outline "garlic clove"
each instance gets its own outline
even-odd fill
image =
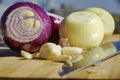
[[[79,61],[83,59],[83,55],[76,55],[78,56],[74,56],[70,61],[72,63],[78,62]]]
[[[70,56],[64,55],[62,55],[58,57],[53,60],[53,61],[58,62],[62,62],[66,63],[67,61],[71,60],[72,57]]]
[[[46,43],[40,48],[39,52],[39,56],[44,59],[48,59],[51,60],[57,58],[59,56],[61,56],[61,46],[57,45],[53,43]]]
[[[83,49],[78,47],[63,47],[61,50],[63,55],[68,55],[69,57],[69,55],[73,57],[73,56],[80,55],[82,53]]]
[[[38,53],[34,53],[32,54],[23,50],[22,49],[20,53],[21,55],[22,56],[26,59],[30,59],[34,58],[37,54]]]

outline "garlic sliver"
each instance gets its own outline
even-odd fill
[[[78,56],[74,56],[70,61],[72,63],[78,62],[79,61],[83,59],[83,55],[76,55]]]
[[[62,62],[66,63],[67,61],[71,60],[72,57],[70,56],[64,55],[62,55],[58,57],[53,60],[53,61],[58,62]]]
[[[21,55],[22,56],[26,59],[30,59],[34,58],[37,54],[38,53],[34,53],[32,54],[23,50],[22,49],[20,53]]]

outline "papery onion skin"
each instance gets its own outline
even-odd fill
[[[52,33],[50,38],[49,41],[54,43],[58,44],[60,38],[59,35],[59,28],[61,24],[62,20],[63,22],[64,17],[61,16],[53,13],[48,13],[47,11],[48,16],[49,16],[52,23],[51,22],[52,26]]]
[[[35,4],[28,2],[20,2],[16,3],[9,7],[4,13],[1,19],[1,25],[4,43],[5,42],[8,46],[9,47],[13,50],[16,51],[20,52],[18,51],[24,50],[28,52],[34,52],[38,51],[40,46],[46,42],[47,42],[49,38],[51,35],[52,30],[51,21],[49,17],[45,11],[39,6]],[[8,15],[15,9],[17,9],[21,7],[28,7],[32,9],[37,13],[41,20],[43,28],[39,36],[33,40],[32,41],[24,42],[17,41],[13,39],[7,35],[7,27],[10,27],[5,25],[7,24],[5,24],[7,20]],[[17,27],[16,25],[15,27]],[[32,34],[31,36],[33,36]]]

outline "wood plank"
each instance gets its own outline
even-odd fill
[[[77,78],[87,79],[85,78],[90,79],[103,79],[101,78],[106,79],[112,78],[110,79],[117,79],[115,78],[120,79],[120,74],[119,76],[120,72],[120,65],[119,67],[120,64],[118,64],[120,59],[120,55],[118,55],[114,57],[107,60],[103,62],[98,66],[94,66],[88,67],[88,68],[81,71],[79,71],[75,73],[68,76],[66,77],[69,78],[75,78],[79,79]]]
[[[12,51],[7,50],[9,51],[2,50],[4,51],[1,51],[0,49],[0,78],[25,78],[23,79],[32,78],[34,79],[39,78],[59,78],[70,79],[68,78],[77,79],[81,79],[79,78],[86,79],[120,79],[120,65],[119,63],[120,59],[120,55],[115,56],[101,63],[102,64],[98,66],[94,66],[88,67],[88,68],[81,71],[76,72],[70,75],[64,77],[60,77],[58,74],[58,71],[63,64],[61,63],[53,62],[49,60],[42,60],[38,58],[30,60],[25,60],[18,54],[20,53],[16,53]],[[109,40],[103,41],[106,42],[120,40],[120,35],[113,35],[113,36],[108,39]]]

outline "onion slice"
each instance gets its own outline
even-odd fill
[[[47,42],[49,38],[51,35],[52,30],[51,21],[49,17],[45,11],[39,6],[35,4],[28,2],[19,2],[17,3],[16,3],[9,7],[4,13],[1,19],[1,25],[3,37],[4,42],[12,49],[16,51],[19,51],[24,50],[28,52],[34,52],[38,51],[40,46],[46,42]]]

